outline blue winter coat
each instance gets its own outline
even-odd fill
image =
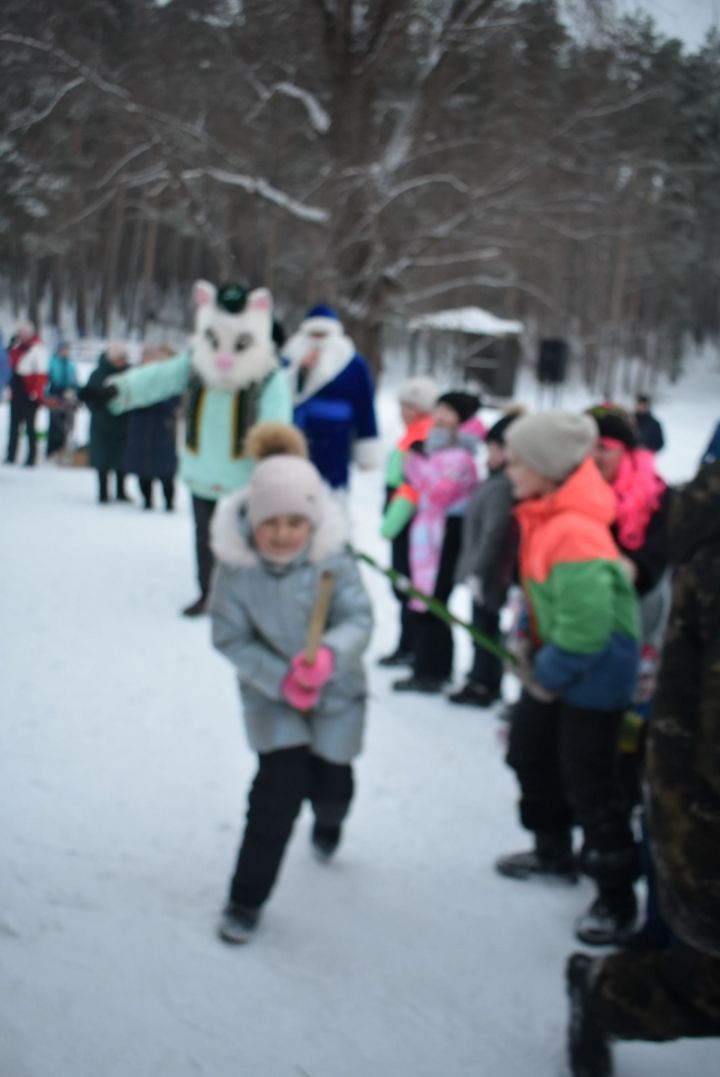
[[[306,435],[311,460],[332,488],[348,487],[350,463],[355,442],[378,437],[374,405],[374,389],[369,368],[363,357],[357,353],[337,376],[295,407],[294,422]]]
[[[46,388],[46,396],[58,396],[69,390],[77,390],[79,386],[75,365],[68,357],[55,354],[50,357],[48,372],[48,382]]]
[[[180,404],[180,397],[176,396],[150,406],[137,409],[129,413],[125,459],[125,472],[143,478],[173,478],[176,472],[178,462],[176,446],[176,414]]]

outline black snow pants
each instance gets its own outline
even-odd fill
[[[317,822],[328,826],[339,825],[348,812],[354,789],[353,771],[350,764],[334,764],[312,753],[306,745],[259,754],[259,766],[249,794],[246,826],[230,890],[230,900],[248,908],[257,908],[265,902],[274,885],[293,826],[305,798],[310,799]]]
[[[195,548],[196,554],[197,576],[201,594],[206,597],[209,592],[212,572],[214,565],[214,558],[210,546],[210,526],[217,504],[216,500],[208,499],[193,495],[192,503],[195,527]]]
[[[561,834],[576,825],[582,829],[584,841],[581,862],[582,870],[595,879],[601,891],[629,889],[639,873],[639,852],[630,823],[630,813],[618,779],[618,740],[623,711],[601,711],[572,706],[560,700],[542,704],[524,692],[512,712],[507,761],[517,775],[520,786],[520,817],[522,825],[536,834]]]
[[[430,612],[426,611],[413,613],[415,649],[413,673],[418,677],[446,679],[451,677],[453,668],[453,635],[451,626]],[[458,516],[448,516],[446,520],[445,532],[433,596],[446,605],[454,586],[455,569],[460,550],[462,518]]]

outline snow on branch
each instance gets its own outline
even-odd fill
[[[183,180],[188,181],[205,176],[225,184],[242,188],[249,193],[255,194],[284,209],[293,216],[306,221],[323,224],[330,220],[330,212],[324,209],[305,205],[274,187],[262,178],[249,176],[212,167],[183,170],[181,174]]]
[[[403,293],[403,302],[407,305],[423,302],[459,288],[465,288],[470,286],[492,288],[512,288],[526,293],[535,297],[550,309],[557,310],[557,305],[550,295],[541,289],[517,280],[514,275],[509,275],[493,277],[482,275],[476,275],[448,280],[426,288],[412,292]]]
[[[411,191],[437,184],[449,185],[459,193],[465,195],[469,193],[469,187],[454,175],[449,173],[436,173],[416,177],[396,186],[376,209],[376,213],[383,210],[393,201]]]
[[[8,129],[7,134],[19,130],[27,131],[31,127],[39,123],[50,115],[65,96],[73,90],[83,84],[85,80],[84,76],[79,76],[64,85],[45,106],[45,107],[38,112],[31,114],[27,114]]]
[[[96,190],[108,184],[128,163],[146,152],[156,144],[156,140],[151,140],[129,151],[125,156],[115,163],[102,178],[92,185]]]
[[[304,105],[312,125],[315,131],[322,134],[328,131],[331,125],[331,118],[315,96],[309,92],[291,83],[281,82],[274,86],[274,91],[299,100]]]

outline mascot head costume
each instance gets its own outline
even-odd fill
[[[250,292],[238,284],[229,284],[218,288],[205,281],[198,281],[195,286],[196,316],[192,347],[192,365],[204,385],[215,390],[235,392],[266,379],[278,366],[273,337],[272,299],[269,290],[261,288]]]

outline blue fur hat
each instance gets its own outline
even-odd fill
[[[310,309],[305,316],[305,320],[316,318],[325,318],[340,321],[338,313],[330,306],[323,304],[319,304]]]

